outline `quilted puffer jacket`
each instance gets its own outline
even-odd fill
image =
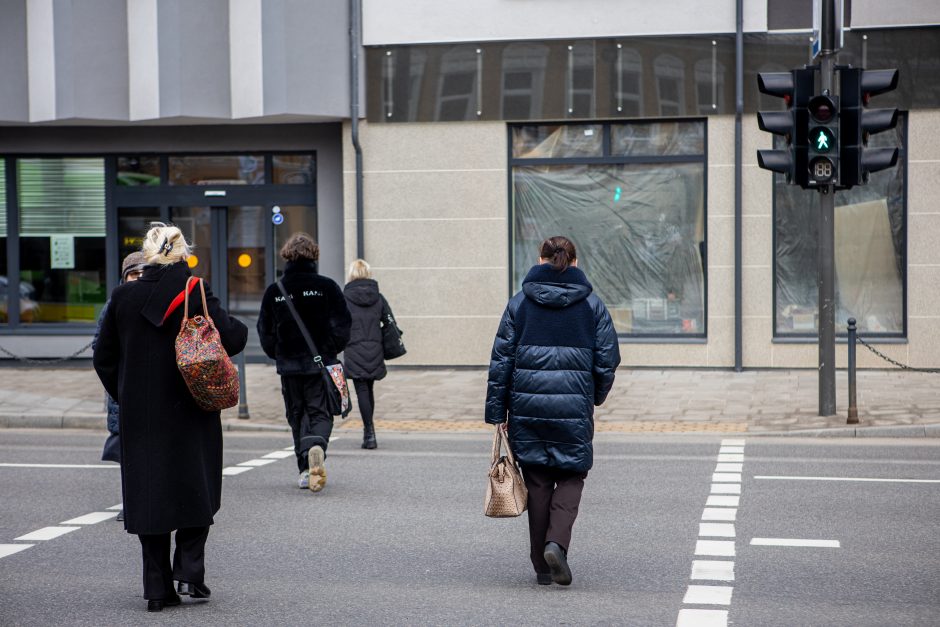
[[[499,424],[508,420],[509,435],[514,455],[522,466],[540,466],[584,473],[593,466],[593,409],[604,402],[612,386],[620,360],[619,345],[610,315],[581,270],[572,266],[559,273],[548,264],[534,266],[523,281],[523,290],[511,298],[502,317],[493,346],[489,371],[485,418],[486,423]]]

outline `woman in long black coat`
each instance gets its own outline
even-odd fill
[[[485,422],[507,428],[513,453],[521,466],[528,491],[528,517],[530,537],[530,556],[540,584],[570,584],[572,579],[567,557],[573,524],[577,516],[584,482],[593,463],[594,407],[602,404],[610,391],[620,359],[618,340],[610,315],[583,272],[578,268],[575,246],[568,238],[557,236],[543,241],[539,251],[539,264],[530,269],[519,293],[512,297],[502,317],[492,351],[487,390]]]
[[[344,352],[344,367],[347,377],[353,380],[358,405],[363,424],[363,436],[362,449],[377,449],[373,418],[375,409],[374,396],[374,381],[383,379],[387,373],[384,358],[381,322],[385,301],[378,288],[378,284],[372,277],[369,266],[363,259],[357,259],[350,264],[349,281],[343,290],[352,319],[351,336]]]
[[[222,440],[220,413],[203,411],[196,404],[176,365],[175,342],[183,316],[183,306],[172,307],[175,299],[183,292],[190,273],[186,260],[191,251],[178,227],[156,223],[144,239],[143,251],[149,262],[139,280],[116,287],[102,324],[94,354],[94,366],[107,392],[119,402],[121,469],[126,531],[138,535],[142,546],[144,589],[150,612],[181,603],[172,581],[179,580],[178,593],[207,599],[210,592],[204,581],[204,544],[221,500]],[[206,286],[207,308],[228,354],[237,354],[246,346],[247,327],[226,312]],[[198,286],[190,298],[190,316],[203,313]],[[176,529],[176,549],[170,566],[170,533]]]

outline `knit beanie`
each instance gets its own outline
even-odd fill
[[[144,265],[146,265],[146,257],[141,251],[135,251],[125,257],[122,264],[122,281],[126,280],[128,274],[133,271],[138,270]]]

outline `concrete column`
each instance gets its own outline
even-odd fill
[[[264,95],[262,49],[262,0],[229,0],[229,35],[231,102],[231,118],[242,118],[259,117],[264,114]]]
[[[129,76],[129,117],[131,121],[160,118],[160,75],[157,0],[127,0],[128,54]]]
[[[27,56],[29,107],[29,122],[49,121],[56,119],[56,80],[54,11],[53,0],[27,0]]]

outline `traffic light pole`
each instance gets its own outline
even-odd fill
[[[834,243],[834,185],[830,184],[820,188],[820,205],[818,229],[817,266],[818,301],[819,399],[819,416],[830,416],[836,414],[835,349]],[[820,55],[820,86],[823,94],[831,94],[833,86],[833,72],[834,60],[832,51],[824,50]]]

